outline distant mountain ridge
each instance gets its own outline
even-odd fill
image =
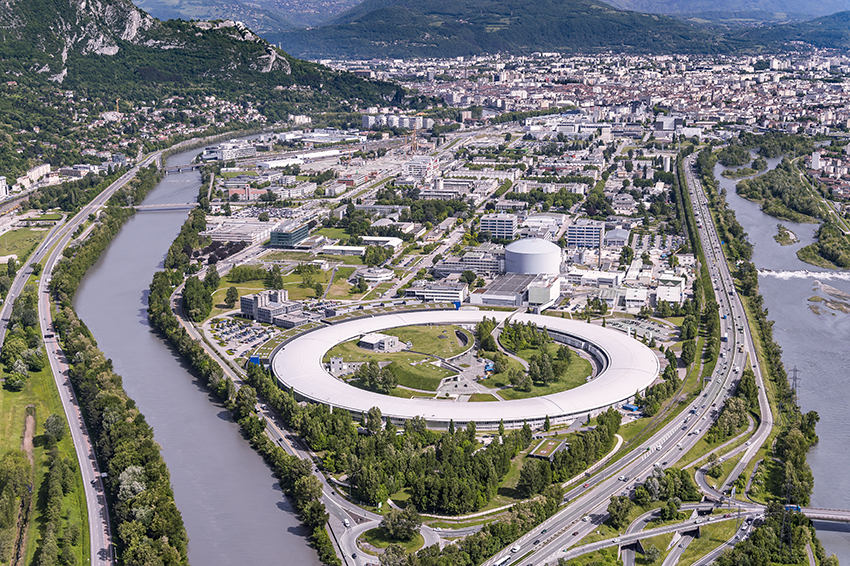
[[[375,104],[394,96],[398,87],[388,83],[365,81],[349,73],[342,73],[295,58],[271,45],[244,26],[230,22],[208,22],[160,21],[136,7],[128,0],[7,0],[0,11],[0,25],[3,29],[0,44],[0,77],[36,86],[52,80],[63,87],[112,100],[141,101],[174,96],[216,96],[231,100],[246,96],[271,119],[283,119],[299,106],[329,108],[356,101]]]
[[[159,19],[182,19],[186,20],[199,19],[205,20],[216,19],[230,19],[240,21],[261,35],[298,26],[314,26],[325,22],[358,4],[360,0],[136,0],[136,5]]]
[[[850,10],[850,0],[822,0],[803,2],[796,0],[606,0],[609,4],[620,9],[659,14],[689,14],[733,12],[762,12],[783,13],[813,18]]]
[[[669,17],[621,10],[595,0],[403,0],[367,0],[328,23],[315,29],[286,31],[269,37],[291,53],[306,57],[346,56],[352,58],[395,57],[437,57],[499,52],[521,53],[539,50],[573,52],[590,52],[610,49],[614,51],[704,53],[728,52],[733,46],[704,29]]]
[[[242,2],[235,0],[180,0],[165,2],[158,0],[135,0],[135,5],[160,20],[176,19],[191,20],[215,20],[219,19],[240,21],[259,35],[264,36],[297,26],[281,14],[267,9],[255,3]]]

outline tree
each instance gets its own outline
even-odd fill
[[[215,266],[211,266],[207,271],[204,280],[204,285],[211,294],[218,288],[220,281],[220,277],[217,270]]]
[[[411,540],[422,525],[421,518],[412,505],[408,505],[404,510],[392,509],[385,515],[380,525],[390,539],[404,541]]]
[[[640,485],[635,488],[634,496],[634,500],[636,504],[642,507],[645,507],[651,503],[651,497],[648,491],[643,485]]]
[[[659,513],[660,518],[664,521],[668,521],[679,518],[678,517],[679,510],[681,506],[681,500],[677,497],[670,497],[665,504],[660,510]]]
[[[258,215],[258,220],[261,222],[268,222],[270,218],[268,212],[263,212]]]
[[[322,492],[322,484],[314,475],[310,474],[299,478],[295,481],[292,492],[296,507],[303,510],[311,501],[317,501],[321,498]]]
[[[613,527],[617,529],[622,529],[628,525],[628,515],[634,504],[627,496],[612,496],[607,510],[610,516],[610,521]]]
[[[544,431],[548,432],[549,431],[551,427],[549,415],[548,414],[545,416],[544,427]]]
[[[16,260],[14,257],[10,257],[7,261],[7,274],[10,278],[14,279],[17,271],[16,264]]]
[[[477,276],[472,270],[466,270],[461,273],[460,280],[466,283],[471,285],[475,281]]]
[[[373,407],[368,410],[366,417],[366,427],[371,434],[376,434],[381,430],[382,426],[382,415],[381,410],[377,407]]]
[[[238,290],[234,285],[228,288],[225,299],[225,304],[230,308],[234,307],[239,298],[239,294]]]
[[[60,440],[64,435],[66,431],[65,422],[64,418],[56,414],[51,414],[46,420],[44,424],[44,431],[48,438],[53,442]]]
[[[651,546],[644,552],[644,558],[646,562],[651,563],[655,563],[659,559],[661,555],[661,551],[655,546]]]
[[[397,544],[390,544],[380,556],[379,561],[381,566],[403,566],[406,562],[406,552],[404,546]]]

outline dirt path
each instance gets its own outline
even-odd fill
[[[25,451],[31,464],[34,464],[33,447],[33,438],[35,430],[35,420],[34,415],[28,414],[25,419],[25,424],[21,448]]]

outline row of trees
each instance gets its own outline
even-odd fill
[[[180,513],[174,502],[169,474],[150,426],[123,389],[120,377],[113,372],[111,360],[106,359],[88,330],[77,317],[66,297],[53,320],[62,341],[63,349],[71,363],[70,376],[92,437],[107,476],[104,481],[108,500],[111,505],[119,557],[122,562],[129,565],[155,563],[186,564],[188,540]],[[131,488],[126,487],[126,471],[131,468],[134,481]]]
[[[813,487],[812,473],[806,461],[806,453],[818,440],[815,428],[819,418],[817,412],[802,413],[797,402],[796,393],[790,386],[781,356],[782,350],[773,337],[773,325],[758,289],[758,275],[755,265],[750,262],[751,247],[733,244],[747,237],[733,213],[719,193],[709,191],[710,202],[721,220],[720,224],[735,238],[727,248],[740,254],[737,270],[733,273],[739,284],[760,338],[767,377],[771,381],[783,425],[774,448],[775,455],[783,460],[782,480],[773,494],[790,502],[803,505],[808,504]],[[782,134],[771,134],[753,137],[743,132],[741,139],[745,146],[760,147],[760,154],[766,157],[775,157],[784,153],[809,148],[811,141],[801,137]],[[783,160],[774,176],[760,182],[755,188],[765,189],[782,202],[789,198],[798,179],[790,162]],[[741,404],[751,411],[757,406],[758,389],[752,371],[746,367],[738,384],[737,398],[732,407],[739,416],[743,410]],[[712,182],[708,168],[712,157],[704,151],[697,160],[702,176]],[[787,179],[789,184],[785,185],[780,179]],[[730,423],[736,419],[729,416]]]
[[[37,305],[37,288],[29,283],[15,301],[9,323],[9,332],[3,344],[2,351],[0,358],[5,366],[6,370],[10,375],[6,378],[5,387],[12,391],[20,391],[25,385],[30,371],[37,372],[45,368],[46,362],[41,345],[42,339],[38,322]]]
[[[14,547],[18,532],[18,522],[19,510],[23,508],[29,508],[32,495],[29,488],[33,482],[32,468],[25,453],[21,450],[11,450],[0,456],[0,561],[4,564],[9,563],[13,557]]]
[[[270,465],[279,479],[282,489],[290,496],[304,523],[311,531],[311,539],[323,563],[331,565],[341,564],[325,528],[328,516],[325,507],[319,500],[322,493],[321,485],[312,473],[312,466],[310,462],[287,454],[281,447],[276,445],[264,434],[265,422],[253,412],[258,399],[255,389],[250,386],[244,386],[237,390],[230,378],[224,376],[222,369],[205,351],[200,343],[192,339],[180,324],[170,308],[170,297],[174,289],[182,280],[182,273],[177,270],[166,270],[155,273],[151,283],[148,304],[148,316],[152,326],[161,332],[187,361],[209,389],[223,401],[252,445]],[[191,215],[181,230],[183,241],[192,242],[200,225]],[[237,277],[262,278],[267,274],[265,270],[251,271],[247,269],[237,272]],[[250,364],[248,375],[258,367]]]
[[[35,565],[40,566],[51,566],[57,564],[72,566],[77,565],[77,551],[72,547],[79,547],[82,541],[81,530],[79,524],[70,522],[68,511],[63,509],[64,498],[76,488],[76,464],[70,459],[61,457],[53,439],[47,457],[49,461],[46,481],[42,481],[38,499],[44,521],[43,534],[36,554]],[[60,416],[59,422],[64,426]]]

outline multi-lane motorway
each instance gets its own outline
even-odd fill
[[[535,564],[554,563],[585,536],[594,531],[607,517],[607,506],[612,496],[631,493],[636,485],[653,473],[654,469],[672,466],[700,440],[722,409],[724,402],[734,393],[735,385],[747,361],[757,359],[743,307],[723,255],[721,245],[709,213],[705,196],[693,173],[693,155],[684,163],[689,193],[699,225],[698,230],[705,254],[716,300],[720,308],[721,324],[720,334],[727,336],[720,346],[720,356],[713,374],[706,380],[703,389],[682,414],[663,427],[648,440],[617,462],[567,494],[570,503],[555,515],[488,561],[485,566],[502,562],[517,543],[521,549],[513,554]],[[759,367],[755,364],[756,381],[759,386],[759,403],[762,419],[741,460],[730,477],[734,479],[749,462],[769,435],[773,422]],[[719,498],[719,492],[710,489],[709,495]],[[631,536],[642,539],[647,533],[637,533]],[[753,513],[761,508],[750,504]],[[527,555],[529,546],[533,553]]]

